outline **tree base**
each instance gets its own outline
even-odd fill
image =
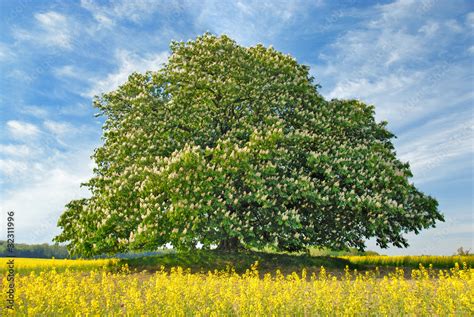
[[[222,239],[216,249],[218,250],[225,251],[236,251],[243,250],[245,249],[237,237],[233,237],[223,240]]]

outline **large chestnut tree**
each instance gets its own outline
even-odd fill
[[[161,69],[143,74],[133,73],[124,85],[95,99],[94,104],[105,118],[103,129],[103,145],[92,154],[96,164],[93,177],[85,184],[92,194],[90,198],[71,201],[57,223],[63,230],[54,240],[67,243],[72,254],[89,255],[137,250],[152,250],[169,243],[176,249],[208,248],[215,246],[226,249],[274,247],[279,250],[296,251],[312,246],[334,248],[365,247],[364,240],[374,237],[381,247],[409,245],[403,233],[419,231],[443,220],[435,199],[419,191],[410,181],[411,174],[408,163],[398,161],[391,139],[395,136],[386,129],[386,122],[375,122],[373,107],[356,100],[326,100],[320,95],[307,66],[298,64],[294,58],[264,46],[242,47],[228,37],[205,34],[192,41],[171,43],[171,57]]]

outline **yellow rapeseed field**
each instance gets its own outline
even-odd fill
[[[54,266],[59,267],[56,263],[68,263],[69,267],[61,271],[44,266],[41,272],[33,270],[27,274],[15,274],[15,310],[6,310],[3,302],[0,306],[0,315],[60,316],[67,315],[110,316],[116,315],[147,316],[323,316],[398,316],[402,315],[423,316],[474,316],[474,270],[465,266],[461,268],[457,264],[453,269],[436,271],[422,267],[412,270],[410,278],[405,278],[403,270],[397,269],[393,274],[377,278],[376,271],[360,273],[346,269],[344,276],[336,277],[328,273],[322,267],[319,273],[308,276],[305,271],[284,276],[278,272],[261,277],[256,264],[244,274],[238,274],[230,270],[226,272],[210,272],[206,274],[195,274],[178,267],[167,271],[132,273],[126,265],[119,271],[109,271],[102,267],[108,262],[67,261],[53,260]],[[74,270],[82,265],[96,266],[89,272]],[[5,271],[2,278],[2,296],[8,286]],[[25,263],[29,261],[43,264],[48,262],[24,259]]]
[[[50,259],[28,258],[15,258],[14,261],[15,271],[18,273],[28,273],[32,271],[39,272],[46,270],[54,269],[57,271],[63,271],[67,269],[84,271],[114,266],[118,263],[118,259],[97,259],[93,260],[85,259],[77,259],[73,260],[67,259]],[[0,273],[4,273],[7,268],[6,264],[7,260],[6,258],[0,258],[1,264],[0,269]]]
[[[449,268],[454,266],[457,263],[466,263],[469,267],[474,267],[474,255],[462,256],[382,256],[376,255],[378,256],[337,256],[340,258],[346,259],[355,264],[382,266],[407,267],[414,267],[416,268],[421,264],[427,267],[431,264],[435,267]]]

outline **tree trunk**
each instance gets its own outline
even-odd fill
[[[218,250],[229,251],[237,251],[241,249],[243,249],[243,247],[237,237],[230,237],[228,238],[220,241],[220,242],[217,248]]]

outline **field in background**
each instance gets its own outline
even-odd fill
[[[339,256],[338,258],[346,259],[353,264],[356,264],[368,266],[380,266],[403,267],[418,268],[420,264],[426,267],[431,265],[435,268],[452,268],[457,263],[461,264],[466,263],[469,267],[474,267],[474,255],[469,255],[467,256]]]
[[[94,260],[80,259],[45,259],[23,258],[0,258],[1,263],[0,268],[0,273],[5,274],[7,270],[7,259],[14,259],[15,273],[20,274],[28,274],[32,272],[38,273],[54,269],[57,272],[63,272],[67,270],[74,271],[109,270],[116,267],[119,261],[118,259],[98,259]]]
[[[138,271],[146,270],[152,272],[159,270],[163,266],[168,269],[175,267],[190,269],[193,273],[198,272],[204,273],[215,270],[222,271],[233,269],[238,273],[243,273],[255,262],[259,261],[259,270],[262,274],[273,273],[278,270],[285,274],[290,274],[294,272],[300,272],[304,269],[311,273],[317,271],[322,267],[333,272],[342,272],[347,267],[361,271],[372,270],[376,267],[384,268],[383,272],[393,271],[396,267],[403,268],[418,268],[420,264],[427,268],[431,265],[435,269],[445,269],[454,267],[457,262],[461,266],[465,263],[469,268],[474,268],[474,256],[367,256],[311,256],[307,254],[292,255],[288,254],[257,252],[233,253],[228,252],[196,250],[192,252],[164,252],[160,254],[142,257],[119,258],[109,259],[47,259],[15,258],[15,273],[26,274],[32,271],[37,272],[54,268],[58,272],[62,272],[67,269],[77,271],[88,271],[96,269],[111,271],[116,271],[126,264],[131,270]],[[5,273],[7,258],[0,258],[0,273]]]

